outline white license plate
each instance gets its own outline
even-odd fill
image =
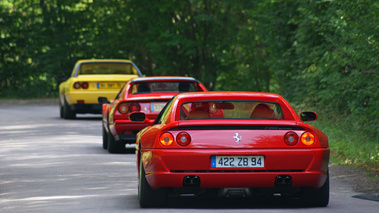
[[[260,168],[264,167],[264,156],[211,156],[211,167],[214,168]]]
[[[120,89],[123,85],[122,83],[110,82],[98,82],[96,85],[97,88],[100,89]]]
[[[151,103],[151,111],[154,112],[160,112],[162,110],[166,103]]]

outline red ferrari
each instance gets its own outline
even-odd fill
[[[243,197],[267,195],[272,196],[290,197],[312,206],[327,206],[329,201],[329,177],[328,170],[329,156],[328,139],[325,134],[315,127],[303,122],[316,120],[317,116],[315,112],[308,111],[300,113],[300,118],[287,102],[280,95],[269,93],[245,92],[206,92],[202,93],[186,93],[175,96],[162,110],[152,125],[145,128],[137,134],[136,149],[139,178],[138,194],[140,207],[164,206],[168,196],[191,195],[195,196],[210,193],[218,196],[231,197],[238,196]],[[142,113],[131,113],[131,120],[150,123],[149,116]]]
[[[131,113],[138,112],[143,112],[152,123],[161,110],[172,97],[183,92],[199,92],[206,91],[206,88],[196,79],[189,77],[140,77],[128,81],[120,91],[115,100],[108,101],[106,97],[99,97],[98,102],[103,104],[102,114],[103,116],[102,122],[103,130],[103,148],[108,150],[111,153],[121,153],[125,152],[125,145],[135,143],[137,132],[146,127],[149,124],[139,122],[131,121],[129,117]]]

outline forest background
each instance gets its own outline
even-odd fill
[[[145,76],[164,75],[192,76],[204,83],[209,90],[231,90],[273,92],[282,95],[297,110],[316,110],[320,118],[314,124],[329,136],[333,162],[362,166],[378,173],[379,169],[379,114],[377,110],[379,103],[379,2],[374,0],[241,0],[37,0],[0,0],[0,99],[29,99],[58,97],[58,84],[69,76],[76,61],[80,59],[132,59]]]

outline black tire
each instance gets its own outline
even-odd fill
[[[108,147],[108,135],[103,125],[102,132],[102,137],[103,145],[103,149],[107,149]]]
[[[107,133],[108,138],[107,143],[107,148],[109,153],[124,153],[126,152],[125,143],[120,142],[116,141],[111,133],[109,133],[108,135]]]
[[[70,109],[70,107],[67,102],[68,101],[64,100],[63,114],[63,118],[66,119],[75,119],[76,117],[76,113]]]
[[[161,188],[157,190],[152,189],[148,183],[146,179],[145,172],[142,164],[142,160],[140,160],[139,171],[138,193],[138,195],[140,207],[144,208],[155,207],[162,207],[166,206],[167,201],[168,193],[167,189],[163,188]]]
[[[64,118],[64,107],[62,105],[61,101],[59,101],[60,114],[60,118]]]
[[[328,171],[326,180],[323,186],[319,189],[305,189],[302,195],[302,199],[307,206],[318,207],[325,207],[328,205],[329,201],[329,195],[330,191],[329,182],[329,173]]]

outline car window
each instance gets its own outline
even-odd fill
[[[84,75],[113,74],[122,74],[137,75],[138,73],[134,66],[130,63],[118,63],[114,62],[108,63],[99,62],[95,63],[82,63],[78,71],[78,75]]]
[[[194,92],[196,87],[194,83],[192,82],[176,82],[170,81],[166,82],[160,81],[162,82],[137,82],[132,85],[132,89],[131,90],[132,94],[139,94],[157,92],[181,92],[179,93],[186,92]]]
[[[284,120],[283,112],[279,104],[272,102],[250,101],[220,101],[216,101],[194,102],[187,102],[181,105],[181,120],[196,119],[243,119],[276,120]]]
[[[172,106],[171,102],[172,104],[174,97],[175,99],[175,95],[171,100],[167,102],[167,103],[164,107],[160,112],[156,118],[153,124],[152,125],[164,123],[165,120],[167,120],[167,117],[166,113],[167,111],[171,111],[172,110]],[[164,116],[165,114],[166,116]]]
[[[127,84],[124,84],[124,85],[121,89],[117,95],[115,99],[119,99],[123,97],[125,97],[125,93],[126,91],[125,86],[126,88]]]

